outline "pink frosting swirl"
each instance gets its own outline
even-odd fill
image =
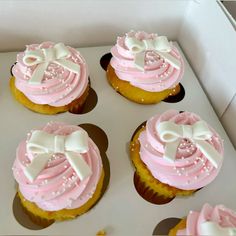
[[[169,110],[161,115],[157,115],[148,120],[146,126],[146,130],[141,133],[139,137],[140,145],[140,157],[155,178],[164,183],[184,190],[191,190],[198,189],[208,184],[215,179],[221,167],[223,160],[223,145],[220,137],[209,125],[208,127],[213,135],[207,142],[211,144],[222,156],[220,163],[218,168],[215,168],[202,152],[188,139],[182,139],[176,153],[176,158],[174,162],[170,162],[163,158],[164,149],[165,145],[160,138],[155,128],[158,123],[165,121],[171,121],[177,124],[191,125],[200,120],[200,117],[193,113],[187,112],[180,113],[175,110]]]
[[[154,51],[147,51],[145,55],[145,63],[144,72],[136,68],[134,64],[134,56],[129,50],[125,43],[126,36],[130,37],[134,37],[139,40],[150,39],[158,38],[156,34],[149,34],[145,32],[135,32],[131,31],[122,37],[118,37],[116,45],[111,49],[112,57],[111,61],[111,65],[115,70],[115,72],[119,79],[127,81],[132,85],[147,91],[153,92],[157,92],[162,91],[166,89],[172,88],[176,86],[182,78],[184,70],[184,64],[180,54],[177,49],[177,48],[172,45],[172,49],[170,53],[173,57],[177,58],[181,63],[181,68],[178,70],[165,61]]]
[[[203,231],[203,230],[201,226],[204,222],[213,222],[220,226],[224,228],[229,227],[235,228],[236,226],[236,213],[222,205],[218,205],[214,207],[213,207],[208,204],[204,204],[200,212],[192,211],[191,210],[187,217],[186,228],[187,229],[182,230],[178,230],[177,235],[210,235]],[[236,235],[236,232],[232,235]]]
[[[17,56],[17,63],[13,66],[12,72],[15,78],[15,85],[28,99],[37,104],[46,104],[57,107],[66,105],[77,98],[79,98],[84,92],[88,84],[88,71],[87,66],[84,59],[78,51],[70,47],[67,47],[71,54],[66,59],[79,65],[80,67],[80,74],[74,73],[63,67],[55,63],[51,62],[48,66],[44,74],[41,84],[37,85],[33,85],[28,83],[28,81],[37,67],[37,65],[33,66],[28,66],[24,64],[23,59],[25,52],[20,52]],[[41,44],[33,44],[26,47],[26,51],[30,50],[34,50],[46,48],[51,48],[56,44],[51,42],[45,42]]]
[[[27,138],[20,143],[17,149],[16,155],[16,159],[13,166],[13,173],[15,178],[19,185],[19,190],[26,199],[37,204],[42,210],[52,211],[64,209],[72,209],[80,207],[88,201],[93,195],[101,175],[102,167],[102,162],[99,150],[93,141],[89,137],[89,151],[85,153],[81,154],[84,159],[92,170],[92,175],[81,181],[67,160],[64,154],[53,154],[47,165],[43,171],[41,171],[37,178],[32,183],[28,180],[23,171],[27,164],[34,158],[32,154],[26,151],[26,141],[30,139],[31,133],[29,133]],[[80,126],[69,125],[57,122],[50,122],[41,130],[51,133],[61,135],[67,135],[77,130],[81,130]]]

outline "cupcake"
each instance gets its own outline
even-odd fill
[[[184,70],[184,65],[182,57],[176,47],[164,36],[159,36],[156,34],[151,34],[141,31],[136,32],[132,31],[122,37],[118,37],[116,44],[111,50],[112,57],[107,69],[107,78],[112,87],[119,93],[130,100],[137,103],[144,104],[151,104],[160,102],[169,96],[177,95],[180,91],[179,81],[181,80]]]
[[[31,110],[44,114],[54,114],[67,111],[69,110],[78,113],[81,111],[82,107],[85,102],[89,92],[89,88],[88,71],[86,63],[84,59],[78,51],[61,43],[44,42],[41,44],[34,44],[26,46],[26,50],[17,54],[17,62],[12,68],[12,72],[13,76],[10,80],[10,85],[11,91],[15,99]]]
[[[60,221],[74,218],[88,211],[98,200],[101,196],[104,182],[104,168],[99,150],[85,130],[78,126],[55,122],[49,122],[46,126],[41,129],[32,130],[27,136],[27,138],[20,142],[16,152],[16,158],[13,167],[13,173],[18,186],[17,191],[24,209],[35,223],[43,226],[48,224],[52,221]]]
[[[149,119],[143,127],[137,129],[131,140],[130,147],[130,157],[136,169],[136,173],[138,176],[138,185],[143,186],[143,191],[150,192],[149,196],[151,203],[156,197],[161,196],[165,198],[173,198],[178,195],[182,196],[191,194],[195,191],[209,184],[215,179],[221,168],[223,159],[223,147],[222,140],[213,128],[212,128],[196,114],[189,112],[179,112],[175,110],[170,110],[160,115],[156,115]]]
[[[190,235],[194,236],[207,235],[221,236],[226,235],[236,235],[236,212],[229,209],[222,205],[217,205],[214,207],[208,204],[204,204],[200,212],[194,211],[190,211],[187,217],[181,220],[174,228],[169,231],[169,236],[184,235]]]

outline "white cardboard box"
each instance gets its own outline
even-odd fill
[[[198,209],[207,201],[213,204],[222,203],[236,210],[235,198],[236,194],[233,181],[236,163],[235,151],[190,66],[185,60],[186,68],[183,82],[186,92],[185,98],[180,102],[175,104],[161,103],[156,105],[144,106],[132,103],[117,94],[108,84],[105,78],[105,73],[99,65],[100,56],[109,51],[110,46],[106,47],[86,48],[79,49],[89,64],[92,86],[98,94],[98,103],[94,110],[81,116],[68,113],[52,116],[40,115],[29,111],[12,99],[8,86],[9,71],[10,67],[15,60],[16,53],[0,53],[0,62],[1,78],[0,83],[0,107],[2,108],[0,128],[3,135],[0,140],[2,156],[0,160],[0,184],[2,188],[0,198],[2,205],[0,213],[0,234],[5,235],[89,235],[95,235],[98,230],[107,229],[109,235],[151,235],[157,223],[163,219],[174,216],[182,217],[191,209]],[[109,42],[114,44],[116,36],[130,29],[143,29],[168,35],[179,42],[202,84],[205,86],[217,112],[221,116],[229,105],[235,94],[235,83],[232,69],[235,63],[235,52],[234,36],[226,17],[215,1],[149,1],[152,3],[146,5],[139,1],[129,1],[122,4],[115,1],[92,1],[75,3],[74,1],[61,1],[56,14],[61,25],[60,29],[40,31],[38,35],[34,35],[28,32],[35,32],[32,25],[37,21],[41,24],[46,22],[50,10],[54,9],[53,1],[49,1],[48,5],[40,9],[41,13],[46,9],[43,15],[32,19],[31,23],[26,23],[21,29],[24,33],[28,30],[27,39],[20,41],[24,44],[46,39],[47,32],[50,40],[76,43],[76,39],[71,36],[66,40],[62,40],[69,21],[71,27],[77,27],[87,33],[81,41],[81,45],[87,43],[92,45],[96,44],[95,32],[106,25],[104,20],[109,19],[110,28],[103,28],[98,37],[98,44]],[[87,213],[75,220],[61,223],[56,223],[45,229],[38,231],[31,231],[18,224],[15,220],[12,211],[12,202],[15,195],[14,181],[11,169],[17,145],[30,129],[43,125],[51,120],[63,121],[74,124],[92,123],[102,128],[109,137],[109,145],[107,154],[110,161],[111,173],[110,184],[107,191],[97,206]],[[130,163],[126,148],[127,143],[137,126],[155,113],[164,111],[170,108],[193,111],[200,115],[216,129],[225,141],[225,160],[221,172],[214,182],[191,197],[186,199],[178,198],[168,204],[159,206],[148,203],[138,195],[133,185],[133,177],[134,171]],[[14,9],[24,10],[27,5],[32,11],[28,13],[29,18],[34,13],[33,9],[44,5],[36,0],[34,4],[21,0],[22,7],[15,1],[9,1],[12,5],[7,2],[5,8],[1,8],[1,18],[9,19],[15,14],[15,36],[20,35],[20,24],[17,20],[20,15],[20,11],[15,12]],[[21,47],[14,38],[10,38],[6,29],[0,42],[8,48]],[[83,10],[90,6],[90,18],[99,20],[90,22],[89,17],[79,8],[74,8],[81,6]],[[129,8],[134,6],[134,11],[148,15],[139,17],[124,7],[127,3]],[[70,13],[64,24],[59,15],[63,12]],[[80,12],[85,23],[78,24],[76,20],[80,19],[79,14]],[[222,90],[218,92],[218,86],[214,87],[213,84],[220,85]],[[215,37],[220,30],[218,41],[214,41]],[[100,18],[91,13],[100,12]],[[122,10],[119,17],[113,13],[118,12]],[[217,24],[218,30],[212,27]],[[42,32],[42,38],[37,37]],[[89,35],[89,28],[93,33]],[[74,13],[79,10],[78,16]],[[139,7],[133,3],[139,3]],[[135,21],[137,25],[132,25]],[[91,23],[91,28],[87,27]],[[139,8],[145,5],[143,9]],[[217,51],[220,46],[221,50]]]

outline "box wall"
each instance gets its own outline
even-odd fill
[[[236,102],[233,101],[236,91],[235,69],[236,65],[236,34],[233,26],[217,2],[213,0],[209,1],[200,0],[198,1],[193,1],[190,3],[186,12],[185,19],[178,36],[178,40],[199,79],[215,110],[221,120],[233,143],[236,145],[236,130],[230,125],[236,116]]]
[[[189,2],[188,0],[181,1],[151,0],[147,1],[137,0],[109,0],[97,0],[75,1],[71,0],[63,1],[50,0],[46,1],[8,0],[10,1],[0,1],[0,30],[1,34],[0,41],[0,51],[12,51],[24,49],[26,44],[30,44],[49,40],[58,42],[58,40],[74,47],[81,47],[107,45],[113,45],[117,37],[132,29],[137,30],[144,30],[150,32],[157,32],[162,35],[166,35],[172,39],[176,39],[183,17],[186,8]]]
[[[208,1],[201,0],[197,1],[192,1],[188,7],[184,22],[178,36],[178,39],[199,79],[210,99],[219,117],[221,117],[235,94],[236,87],[235,74],[235,67],[236,55],[232,52],[236,52],[236,35],[233,27],[216,1],[212,0]]]

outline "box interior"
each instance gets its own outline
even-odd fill
[[[12,98],[8,85],[8,80],[3,80],[2,87],[2,96],[0,100],[0,105],[4,111],[1,115],[0,129],[5,134],[1,141],[1,150],[3,158],[0,159],[0,184],[2,188],[1,201],[4,205],[0,212],[0,234],[7,235],[53,235],[57,234],[66,235],[70,234],[95,235],[98,230],[105,229],[109,235],[151,235],[158,223],[164,219],[171,217],[182,217],[191,209],[198,209],[207,201],[213,204],[223,203],[236,210],[235,200],[236,194],[235,188],[228,181],[232,176],[236,164],[235,151],[216,115],[186,59],[184,61],[186,66],[184,76],[181,82],[185,89],[185,98],[177,103],[168,103],[162,102],[158,104],[148,106],[132,103],[114,91],[107,82],[105,72],[100,65],[100,58],[109,51],[111,46],[101,47],[80,48],[79,50],[85,58],[90,69],[90,76],[92,87],[96,92],[98,98],[98,102],[92,111],[81,115],[65,113],[54,116],[42,115],[29,111]],[[11,168],[15,157],[16,148],[19,143],[31,129],[42,126],[51,120],[64,122],[76,125],[86,123],[94,124],[102,129],[108,137],[108,149],[106,153],[110,163],[110,182],[107,190],[97,205],[87,213],[74,220],[60,223],[55,223],[45,229],[32,231],[20,225],[14,217],[12,207],[16,191]],[[224,140],[225,156],[223,167],[215,181],[192,196],[187,198],[176,198],[165,205],[154,205],[144,200],[136,191],[133,183],[134,169],[129,159],[128,144],[134,131],[141,123],[157,113],[161,113],[169,109],[175,109],[181,111],[193,111],[198,114],[216,130]],[[0,53],[0,63],[4,69],[1,75],[8,79],[10,68],[15,60],[16,52],[10,53]]]

